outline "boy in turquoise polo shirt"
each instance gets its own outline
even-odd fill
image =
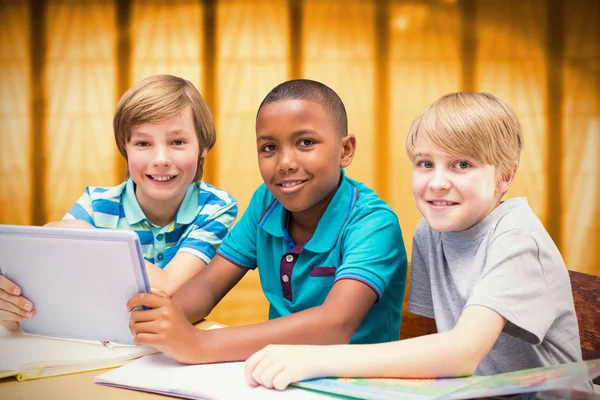
[[[129,309],[144,305],[153,309],[132,312],[130,327],[137,344],[152,346],[183,363],[202,363],[244,360],[254,352],[271,343],[306,343],[319,344],[384,342],[398,339],[407,267],[405,250],[398,220],[391,208],[366,186],[347,177],[342,169],[350,165],[355,153],[357,139],[347,133],[347,117],[342,101],[333,90],[320,83],[308,80],[294,80],[279,85],[270,92],[260,105],[256,121],[256,133],[259,168],[264,182],[254,194],[246,212],[226,237],[215,258],[171,298],[161,293],[137,295],[128,302]],[[270,303],[269,321],[253,325],[206,331],[196,330],[190,322],[202,319],[249,270],[258,268],[263,290]]]

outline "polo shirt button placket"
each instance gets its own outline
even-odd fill
[[[294,265],[297,259],[297,255],[292,253],[288,253],[283,256],[281,260],[280,273],[281,284],[284,296],[287,300],[292,301],[291,282],[291,277]]]

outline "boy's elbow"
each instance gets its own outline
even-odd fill
[[[455,341],[456,344],[454,358],[457,362],[451,375],[455,377],[466,376],[470,376],[474,374],[482,360],[486,357],[487,352],[482,351],[481,346],[477,343],[463,337]]]
[[[462,377],[474,375],[480,361],[473,357],[465,357],[461,359],[461,362],[456,366],[456,370],[452,377]]]
[[[331,343],[327,344],[349,344],[357,329],[360,324],[357,325],[355,318],[350,317],[346,317],[342,315],[335,315],[323,320],[328,320],[330,325],[329,330],[332,334],[330,338]]]
[[[338,341],[334,344],[349,344],[353,336],[354,336],[355,330],[350,329],[347,327],[343,327],[339,329]]]

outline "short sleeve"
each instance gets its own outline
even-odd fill
[[[71,208],[63,218],[63,220],[82,220],[87,222],[91,225],[95,227],[96,225],[92,217],[93,213],[92,203],[92,199],[90,193],[90,188],[88,185],[82,195],[77,201]]]
[[[227,235],[218,251],[221,256],[240,267],[252,269],[256,268],[257,260],[256,250],[257,244],[258,214],[256,210],[260,208],[260,197],[259,193],[260,187],[253,195],[251,200],[246,210],[240,219]]]
[[[408,310],[409,312],[431,318],[435,318],[433,304],[429,268],[424,259],[420,246],[427,243],[422,234],[417,229],[413,238],[413,242],[411,259]]]
[[[229,231],[234,222],[238,212],[237,202],[231,201],[214,212],[207,217],[205,214],[199,214],[193,223],[193,229],[182,242],[179,248],[178,252],[184,252],[194,254],[208,264],[214,257],[218,248],[221,246],[223,240]]]
[[[407,258],[398,218],[391,210],[383,208],[378,208],[359,216],[349,223],[342,247],[342,265],[336,270],[336,281],[343,279],[353,279],[363,282],[376,292],[378,301],[390,284],[393,278],[398,278],[399,274],[406,280]]]
[[[466,306],[477,305],[488,307],[503,316],[508,322],[504,329],[507,334],[535,345],[540,344],[556,317],[556,309],[539,260],[537,243],[531,235],[523,234],[516,230],[511,230],[496,237],[489,245],[487,258],[481,278],[476,284]]]

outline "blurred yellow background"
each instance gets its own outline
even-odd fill
[[[375,188],[398,212],[409,254],[413,231],[420,217],[410,190],[410,164],[404,152],[404,139],[410,122],[423,107],[444,93],[463,90],[492,92],[507,102],[517,112],[525,132],[525,145],[521,166],[508,197],[525,196],[560,248],[570,269],[600,275],[600,160],[600,2],[593,0],[274,0],[270,1],[152,0],[0,0],[0,223],[38,225],[61,218],[88,185],[111,186],[124,180],[126,167],[112,139],[112,115],[118,98],[129,86],[148,75],[171,72],[196,84],[214,113],[219,145],[208,155],[205,180],[233,194],[240,202],[240,216],[261,179],[257,167],[253,122],[259,103],[272,87],[287,79],[305,77],[324,82],[340,94],[348,110],[350,131],[358,137],[358,154],[347,174]],[[267,308],[256,272],[250,272],[210,317],[228,325],[266,320]]]

